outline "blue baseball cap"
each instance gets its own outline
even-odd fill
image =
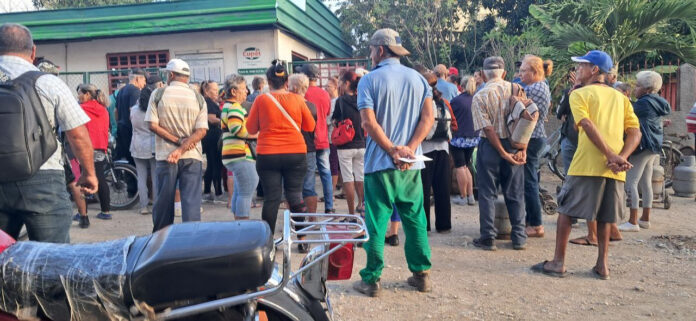
[[[605,52],[598,50],[593,50],[588,52],[585,56],[579,57],[571,57],[572,61],[580,63],[589,63],[595,65],[602,71],[606,73],[609,73],[613,67],[613,63],[611,57]]]

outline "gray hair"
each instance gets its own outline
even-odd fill
[[[502,78],[503,75],[505,71],[504,69],[486,69],[488,70],[483,70],[483,72],[487,80],[499,79]]]
[[[266,82],[266,79],[262,77],[258,76],[257,76],[253,78],[252,84],[252,88],[255,90],[262,90]]]
[[[662,87],[662,83],[663,83],[661,75],[653,71],[645,71],[640,71],[636,76],[636,85],[642,88],[647,89],[647,93],[657,93]]]
[[[309,78],[305,74],[297,73],[299,74],[294,74],[290,76],[288,82],[289,82],[288,87],[291,92],[300,94],[300,93],[304,94],[307,90],[309,86]]]
[[[31,33],[29,29],[22,25],[14,23],[7,23],[0,25],[0,55],[11,53],[16,53],[20,54],[31,55],[34,45]]]
[[[630,92],[631,88],[631,85],[628,83],[618,81],[612,86],[616,89],[623,92]]]
[[[227,95],[231,89],[239,89],[243,88],[246,89],[246,80],[243,76],[236,74],[232,74],[228,76],[227,77],[224,83],[224,91]],[[245,84],[240,88],[239,84],[243,84],[241,83]]]

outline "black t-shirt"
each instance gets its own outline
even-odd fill
[[[560,119],[564,116],[567,116],[561,127],[561,134],[565,137],[575,145],[577,146],[578,142],[578,132],[575,128],[575,124],[573,114],[572,114],[569,102],[569,98],[572,88],[564,91],[557,112],[557,118]]]
[[[314,142],[315,135],[314,132],[310,132],[302,131],[302,134],[305,141],[305,143],[307,147],[307,152],[316,152],[316,148]],[[317,110],[316,105],[308,101],[305,101],[306,104],[315,120],[316,122],[317,116]]]
[[[361,118],[360,113],[357,107],[357,95],[342,95],[336,101],[336,105],[331,119],[337,122],[347,119],[351,119],[355,131],[355,135],[352,141],[340,146],[335,146],[339,149],[354,149],[365,148],[365,139],[361,124]]]
[[[217,146],[217,142],[222,133],[221,127],[219,123],[215,124],[208,122],[209,127],[205,137],[204,138],[205,143],[211,143]],[[205,96],[205,100],[207,107],[207,111],[208,115],[215,115],[219,119],[221,116],[221,111],[219,106],[216,102],[209,98]]]
[[[116,98],[116,107],[118,115],[118,122],[124,124],[130,125],[130,108],[136,104],[140,97],[140,92],[142,91],[132,84],[128,84],[120,90]]]

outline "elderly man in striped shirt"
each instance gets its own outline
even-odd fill
[[[511,83],[504,80],[505,75],[504,62],[501,57],[489,57],[484,60],[483,73],[486,86],[476,93],[472,102],[472,111],[475,130],[480,130],[481,139],[478,147],[477,164],[477,179],[479,195],[480,225],[480,237],[474,240],[474,245],[485,250],[493,251],[497,249],[494,240],[497,234],[494,224],[494,203],[497,198],[498,182],[501,186],[512,228],[511,238],[514,250],[523,250],[526,246],[524,193],[524,165],[526,158],[526,150],[514,150],[508,140],[508,131],[504,115],[511,92]]]

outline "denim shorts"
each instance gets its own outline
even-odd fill
[[[306,154],[307,162],[307,169],[303,184],[302,197],[305,198],[309,197],[318,196],[315,189],[316,181],[316,173],[317,167],[316,152],[309,152]]]

